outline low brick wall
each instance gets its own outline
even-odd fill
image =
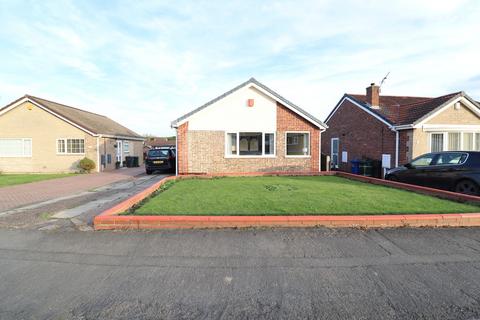
[[[315,227],[319,226],[332,227],[361,227],[365,228],[390,227],[454,227],[480,226],[480,213],[470,213],[395,215],[361,215],[353,216],[317,215],[261,216],[139,216],[117,215],[128,210],[152,194],[168,181],[180,179],[201,178],[209,178],[223,176],[311,176],[334,175],[354,180],[407,190],[454,201],[467,202],[480,204],[480,197],[460,194],[451,192],[362,176],[336,171],[338,172],[304,172],[300,173],[288,172],[264,173],[229,173],[202,175],[188,175],[168,177],[164,179],[117,205],[103,212],[94,218],[94,230],[137,229],[202,228],[249,227]]]

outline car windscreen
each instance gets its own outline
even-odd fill
[[[148,157],[168,157],[169,155],[169,151],[166,149],[155,149],[153,150],[149,150],[148,153]]]

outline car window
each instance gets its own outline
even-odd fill
[[[432,162],[432,161],[435,156],[434,154],[426,154],[428,155],[424,155],[417,158],[411,162],[411,165],[416,166],[429,166]]]
[[[168,149],[153,149],[148,151],[148,156],[151,157],[167,157],[169,156]]]
[[[460,164],[464,163],[467,157],[467,153],[442,153],[444,154],[439,154],[438,159],[437,157],[436,165],[447,165],[452,164],[450,165]]]

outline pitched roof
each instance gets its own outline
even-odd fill
[[[60,116],[82,128],[87,130],[94,134],[128,138],[143,139],[140,135],[105,116],[76,108],[30,95],[25,95],[25,96],[0,109],[1,111],[26,98],[35,103]]]
[[[380,96],[379,109],[373,108],[368,104],[366,95],[350,94],[346,94],[345,96],[349,97],[361,104],[370,111],[376,114],[393,125],[407,125],[412,124],[424,117],[446,103],[450,100],[455,98],[460,95],[467,96],[462,92],[455,92],[442,96],[433,98],[423,97],[401,96]]]
[[[320,120],[301,108],[291,102],[274,91],[258,81],[253,77],[248,80],[212,100],[197,108],[179,118],[171,122],[172,127],[176,127],[179,123],[216,102],[244,87],[249,84],[253,84],[264,90],[278,101],[297,112],[301,115],[307,120],[317,125],[319,125],[325,128],[328,128],[328,126]]]

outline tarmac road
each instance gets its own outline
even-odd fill
[[[177,230],[148,232],[91,232],[69,231],[0,230],[0,319],[473,319],[480,319],[480,228],[439,229],[401,229],[367,230],[318,228],[320,229]]]

